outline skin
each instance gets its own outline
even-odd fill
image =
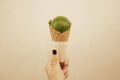
[[[56,55],[51,55],[50,60],[49,59],[48,63],[46,67],[46,70],[48,78],[48,80],[65,80],[68,76],[68,60],[66,59],[63,60],[65,61],[61,63],[63,65],[61,69],[59,57],[57,53]]]

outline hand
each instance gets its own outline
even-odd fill
[[[67,78],[68,76],[68,60],[67,59],[63,59],[65,60],[61,63],[59,59],[59,56],[56,51],[54,52],[53,50],[53,55],[51,55],[50,59],[46,67],[46,71],[48,76],[48,80],[63,80]]]

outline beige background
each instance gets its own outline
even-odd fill
[[[70,61],[70,65],[69,69],[70,75],[68,80],[120,80],[120,4],[120,0],[0,0],[0,80],[48,80],[44,69],[48,59],[50,52],[49,50],[50,46],[50,41],[51,39],[48,27],[48,23],[49,19],[51,19],[56,16],[61,15],[68,17],[72,21],[72,26],[71,33],[69,41],[67,57],[68,57]]]

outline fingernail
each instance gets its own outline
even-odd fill
[[[55,54],[56,56],[57,52],[54,48],[52,52],[54,56]]]

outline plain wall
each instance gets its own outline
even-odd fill
[[[48,21],[53,18],[60,15],[68,17],[72,23],[72,27],[68,44],[68,49],[67,56],[70,62],[69,72],[70,74],[68,80],[120,80],[120,0],[0,0],[0,80],[47,80],[46,72],[45,71],[45,66],[49,57],[50,52],[49,50],[51,46],[50,44],[51,40],[48,24]]]

